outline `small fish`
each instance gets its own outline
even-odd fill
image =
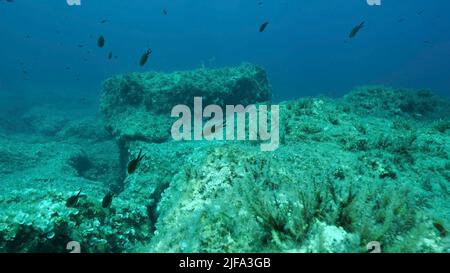
[[[105,44],[105,39],[103,35],[101,35],[98,39],[97,43],[98,47],[103,48]]]
[[[405,21],[405,19],[403,18],[401,18],[397,21],[400,23]]]
[[[364,22],[365,24],[364,20],[363,22],[361,22],[358,26],[354,27],[349,35],[349,38],[354,38],[357,34],[364,26]]]
[[[168,14],[166,9],[163,9],[163,14],[166,15]]]
[[[105,19],[101,21],[101,24],[103,24],[107,22],[107,20]]]
[[[139,66],[144,66],[147,62],[149,57],[152,52],[152,51],[153,50],[149,49],[141,56],[139,64],[141,65]]]
[[[81,189],[78,193],[78,194],[72,196],[68,198],[66,202],[66,206],[69,207],[74,206],[78,201],[81,193]]]
[[[113,194],[110,190],[104,197],[102,201],[102,206],[103,208],[107,208],[110,207],[111,204],[113,199],[114,193]]]
[[[113,56],[113,53],[111,52],[109,52],[108,56],[108,60],[109,58],[111,60]]]
[[[83,48],[83,45],[81,44],[78,45],[79,48]]]
[[[418,15],[420,15],[424,13],[424,10],[420,10],[417,14]]]
[[[260,26],[259,31],[260,32],[264,32],[269,23],[270,22],[265,22]]]
[[[142,151],[142,149],[141,149],[137,158],[134,159],[129,162],[127,170],[128,170],[128,174],[131,174],[135,172],[138,166],[141,161],[145,156],[146,155],[142,155],[141,157]]]

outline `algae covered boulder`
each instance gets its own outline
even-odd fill
[[[171,126],[174,120],[170,116],[172,107],[181,104],[192,106],[196,95],[202,97],[204,105],[215,104],[220,106],[241,104],[247,105],[271,100],[271,90],[266,73],[262,68],[249,64],[244,64],[234,68],[212,69],[200,69],[192,71],[178,72],[167,74],[154,72],[126,74],[113,77],[105,81],[101,97],[101,110],[104,115],[107,130],[120,139],[140,139],[150,142],[163,142],[169,139]]]

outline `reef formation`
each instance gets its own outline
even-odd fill
[[[409,91],[380,86],[359,87],[340,99],[321,97],[304,98],[280,103],[280,148],[272,152],[261,152],[257,142],[203,141],[173,141],[170,136],[170,109],[177,104],[191,105],[193,96],[202,96],[208,105],[270,103],[272,92],[265,70],[250,64],[244,64],[238,67],[210,70],[206,69],[168,74],[152,72],[116,76],[104,82],[100,103],[102,117],[67,117],[67,112],[49,107],[31,109],[18,118],[26,129],[11,131],[10,121],[0,129],[0,252],[67,252],[66,246],[69,241],[79,241],[82,252],[367,252],[367,243],[379,241],[383,252],[450,252],[449,228],[450,224],[450,101],[427,91]],[[145,155],[135,172],[127,175],[127,164],[141,152]],[[110,207],[102,208],[102,198],[111,189],[115,194]],[[67,207],[66,200],[82,189],[82,195],[75,206]]]

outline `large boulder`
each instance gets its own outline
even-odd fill
[[[138,139],[150,142],[162,142],[169,140],[171,127],[174,121],[171,117],[171,109],[178,104],[193,106],[194,96],[202,96],[204,105],[215,104],[222,106],[239,104],[247,105],[271,100],[271,92],[266,73],[262,68],[249,64],[243,64],[239,67],[208,70],[204,69],[167,74],[154,72],[128,74],[113,77],[105,81],[101,97],[101,110],[104,115],[107,129],[120,140],[127,139]]]

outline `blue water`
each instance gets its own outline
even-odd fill
[[[257,0],[151,0],[112,0],[104,1],[82,0],[82,6],[68,6],[65,0],[16,0],[11,3],[0,1],[0,91],[3,96],[18,97],[22,100],[50,92],[54,96],[97,96],[103,80],[113,74],[148,70],[167,71],[195,69],[202,66],[209,67],[233,66],[245,61],[263,66],[268,72],[274,91],[274,99],[279,100],[319,94],[341,95],[358,85],[379,84],[412,89],[426,88],[442,94],[450,94],[450,19],[447,15],[450,7],[450,2],[445,0],[424,1],[420,0],[397,1],[383,0],[380,7],[369,6],[365,0],[290,1],[262,0],[260,7]],[[149,46],[154,52],[145,68],[138,67],[139,57]],[[349,31],[363,20],[366,25],[354,39],[348,40]],[[100,34],[106,37],[106,48],[97,48],[96,41]],[[261,33],[257,29],[265,21],[270,22],[265,32]],[[118,59],[108,60],[107,55],[111,50]],[[163,9],[167,9],[167,16],[163,16]]]

